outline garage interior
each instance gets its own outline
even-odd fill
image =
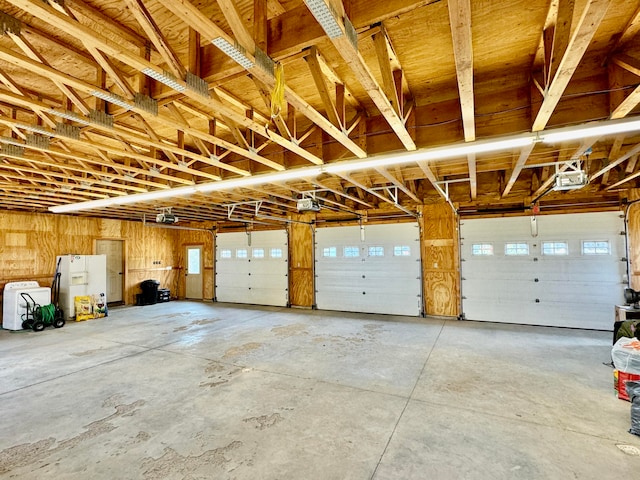
[[[640,469],[640,438],[629,434],[629,404],[615,397],[610,359],[615,306],[624,304],[624,287],[640,290],[640,186],[640,2],[624,0],[522,0],[472,2],[468,0],[219,0],[210,2],[137,0],[0,0],[0,287],[27,280],[50,286],[58,256],[106,255],[108,316],[41,332],[0,330],[1,373],[0,478],[563,478],[634,478]],[[171,300],[144,305],[143,282],[153,279]]]

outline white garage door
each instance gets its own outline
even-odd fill
[[[626,274],[624,224],[620,212],[594,213],[536,216],[537,234],[530,217],[474,219],[461,221],[463,313],[466,319],[501,322],[608,330],[612,329],[614,305],[623,302],[624,279]]]
[[[288,262],[287,233],[283,230],[245,233],[243,232],[221,233],[216,236],[216,301],[265,305],[286,306],[288,302]]]
[[[319,309],[418,316],[422,312],[421,297],[419,229],[417,223],[364,226],[364,235],[358,226],[346,227],[320,228],[316,232],[316,304]]]

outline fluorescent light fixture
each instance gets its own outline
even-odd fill
[[[625,133],[640,130],[640,117],[635,116],[622,119],[603,122],[593,122],[577,126],[554,129],[546,132],[540,132],[540,138],[545,143],[557,143],[567,141]]]
[[[183,92],[186,90],[186,86],[180,83],[176,77],[169,72],[165,71],[159,72],[152,68],[148,67],[142,70],[142,73],[171,88],[179,92]]]
[[[245,69],[248,70],[254,67],[255,63],[247,57],[245,49],[237,43],[232,44],[223,37],[216,37],[210,42]]]
[[[91,123],[87,119],[74,112],[66,110],[64,111],[59,111],[52,108],[49,111],[49,113],[58,117],[79,123],[84,125],[88,125]]]
[[[195,189],[199,192],[204,193],[239,188],[248,187],[262,184],[282,182],[283,181],[298,179],[311,176],[317,176],[323,172],[322,166],[312,166],[259,175],[244,177],[222,181],[195,185]]]
[[[89,93],[96,97],[108,102],[120,106],[126,110],[130,110],[134,107],[129,103],[127,102],[125,98],[107,91],[98,90],[94,90]]]
[[[318,22],[322,27],[327,35],[332,39],[340,37],[345,34],[344,33],[337,20],[334,12],[324,0],[304,0],[304,2]]]
[[[391,166],[464,157],[468,155],[511,150],[531,146],[541,140],[545,142],[560,141],[567,137],[568,132],[572,133],[572,138],[577,139],[603,135],[636,131],[640,131],[640,116],[618,121],[605,121],[568,128],[557,129],[546,132],[527,133],[500,138],[458,143],[446,146],[430,148],[409,152],[401,152],[374,156],[360,160],[347,160],[319,166],[315,165],[287,170],[192,185],[175,188],[109,198],[72,204],[49,207],[50,212],[60,213],[136,203],[198,193],[206,193],[280,182],[318,176],[323,173],[333,174],[344,173]],[[0,137],[0,143],[7,143],[18,146],[25,146],[19,140],[8,137]],[[211,159],[220,160],[212,154]]]
[[[102,208],[112,206],[157,200],[185,195],[190,195],[196,193],[195,186],[191,185],[172,189],[159,190],[137,194],[106,198],[97,200],[93,200],[71,204],[49,207],[49,210],[54,213],[64,213],[92,209]]]

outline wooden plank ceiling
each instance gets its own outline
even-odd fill
[[[328,35],[303,0],[170,0],[0,0],[0,208],[44,213],[53,206],[201,184],[360,159],[391,152],[404,152],[629,116],[640,113],[640,2],[625,0],[419,0],[321,0],[306,2],[327,4],[338,34]],[[314,195],[322,205],[320,217],[368,216],[415,213],[421,204],[447,200],[463,215],[527,211],[536,203],[542,211],[602,209],[619,207],[628,189],[638,187],[640,134],[634,133],[551,145],[542,144],[496,153],[470,154],[459,158],[329,173],[324,172],[233,189],[85,210],[77,214],[137,220],[169,207],[180,219],[200,222],[257,219],[271,224],[296,212],[296,199]],[[589,185],[566,193],[552,190],[556,171],[566,169],[573,160],[589,175]],[[239,63],[222,51],[240,53]]]

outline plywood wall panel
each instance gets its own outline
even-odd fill
[[[180,250],[180,239],[178,231],[145,227],[142,223],[113,220],[106,220],[48,214],[36,214],[4,212],[0,214],[0,259],[2,266],[0,273],[0,292],[6,283],[11,281],[34,280],[45,286],[50,285],[55,271],[55,262],[58,255],[70,253],[81,254],[93,254],[96,240],[100,238],[124,239],[124,299],[127,304],[135,303],[136,294],[140,292],[140,282],[150,278],[159,280],[164,288],[177,288],[179,277],[179,264],[177,254]],[[155,265],[153,261],[161,261]]]
[[[314,282],[314,274],[312,269],[294,269],[296,268],[290,270],[290,292],[289,299],[291,306],[310,307],[314,305],[314,295],[313,288],[309,288],[310,284],[312,286]]]
[[[457,216],[448,203],[442,202],[423,206],[421,222],[421,240],[425,313],[429,315],[448,316],[459,316],[460,293],[459,251],[458,228]]]
[[[293,215],[291,219],[301,223],[291,223],[289,228],[289,301],[292,306],[312,307],[314,302],[314,237],[311,223],[315,220],[315,214],[306,214]]]
[[[629,280],[631,288],[635,290],[640,290],[640,201],[637,203],[633,203],[628,207],[627,220],[628,244],[629,266]],[[640,189],[631,190],[628,197],[629,201],[636,201],[640,200]]]

